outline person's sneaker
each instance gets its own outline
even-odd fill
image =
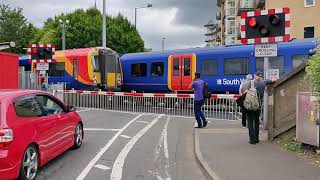
[[[203,123],[203,127],[206,127],[208,123],[208,121],[204,121]]]
[[[261,141],[257,140],[256,139],[255,143],[259,143]]]
[[[254,145],[257,143],[255,142],[250,141],[247,143]]]
[[[242,126],[242,128],[246,129],[247,127],[246,126]]]

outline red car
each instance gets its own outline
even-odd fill
[[[11,91],[5,90],[0,90],[0,180],[13,179],[33,180],[36,176],[39,168],[46,163],[70,148],[79,148],[82,143],[84,133],[82,120],[76,111],[74,106],[67,106],[56,98],[45,92],[30,90],[15,90]]]

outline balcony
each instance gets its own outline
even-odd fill
[[[221,12],[219,11],[217,11],[216,16],[216,20],[220,20],[221,18]]]
[[[256,7],[256,3],[258,2],[255,2],[260,0],[239,0],[237,5],[238,9],[237,7],[238,10],[237,15],[240,16],[242,12],[244,12],[253,11]]]
[[[258,9],[264,9],[265,7],[266,0],[256,0],[256,6],[254,6]]]

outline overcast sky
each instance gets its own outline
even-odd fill
[[[145,42],[145,47],[155,50],[162,50],[162,38],[165,37],[165,49],[175,49],[205,46],[204,42],[205,38],[204,34],[206,30],[203,26],[205,24],[211,19],[215,19],[216,5],[216,0],[107,0],[107,14],[115,16],[120,12],[125,16],[134,24],[134,7],[143,7],[149,3],[154,6],[151,8],[138,10],[137,23],[138,30]],[[0,1],[13,7],[19,7],[23,8],[23,12],[27,19],[37,27],[41,27],[46,19],[55,15],[58,14],[74,11],[75,9],[82,8],[86,9],[92,6],[94,6],[95,0],[0,0]],[[102,0],[97,0],[97,6],[102,12]]]

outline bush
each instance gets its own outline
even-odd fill
[[[312,88],[314,92],[320,92],[320,55],[318,50],[318,53],[312,56],[308,62],[306,69],[307,76],[306,76],[309,81],[310,81]]]

